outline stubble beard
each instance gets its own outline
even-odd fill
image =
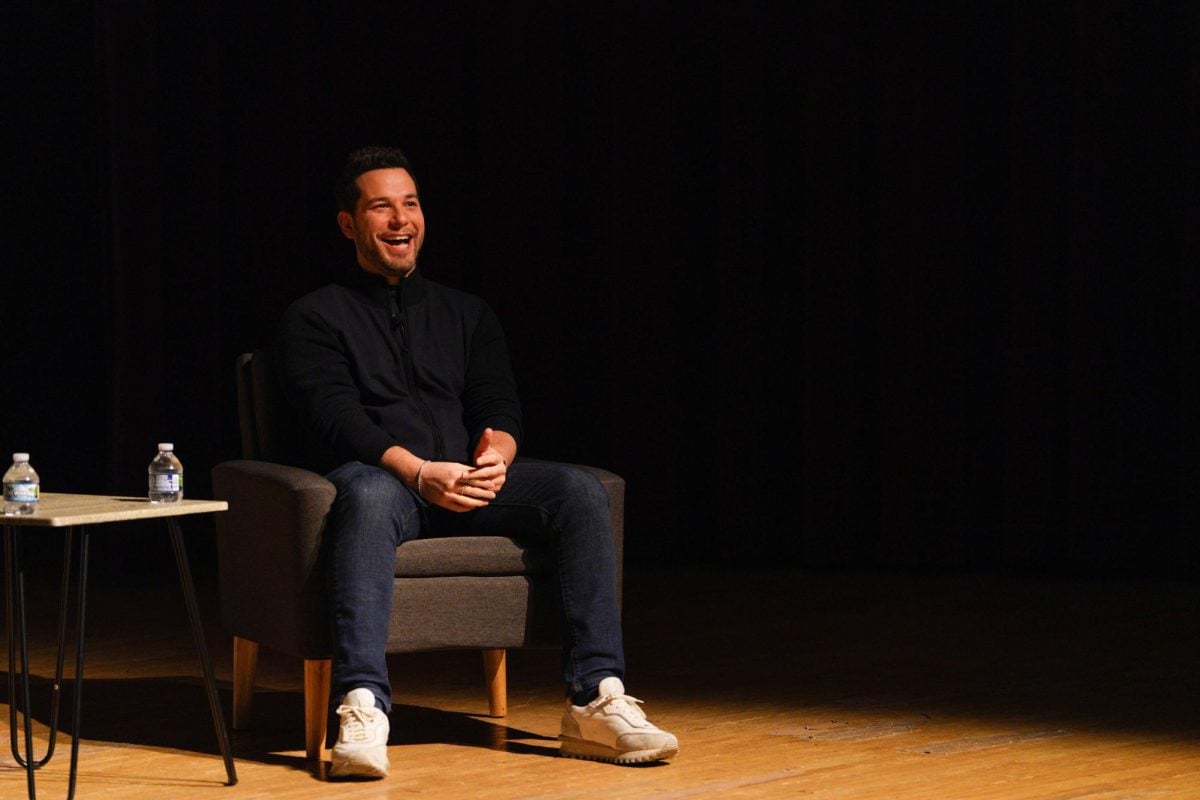
[[[359,260],[361,265],[366,266],[367,271],[387,278],[402,279],[408,277],[417,267],[417,252],[415,251],[409,256],[397,258],[381,251],[381,246],[372,238],[365,242],[358,242]]]

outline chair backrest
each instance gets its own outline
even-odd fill
[[[249,353],[242,353],[237,360],[237,383],[239,418],[243,458],[293,465],[303,465],[306,459],[303,447],[304,438],[297,415],[285,398],[279,380],[275,362],[270,349],[262,349]]]

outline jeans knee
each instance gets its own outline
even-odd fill
[[[357,507],[374,506],[393,508],[407,491],[399,481],[382,469],[373,468],[356,473],[343,483],[338,485],[338,500]]]
[[[370,531],[400,528],[395,533],[403,539],[417,512],[416,500],[403,484],[383,469],[355,462],[338,468],[327,476],[335,485],[337,493],[334,505],[335,516],[340,526],[350,526]]]
[[[591,515],[607,516],[609,512],[609,496],[604,486],[596,476],[585,470],[571,467],[563,471],[561,479],[563,483],[561,489],[566,504],[580,512]]]

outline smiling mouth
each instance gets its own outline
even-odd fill
[[[410,244],[412,240],[411,235],[402,235],[404,236],[383,237],[382,241],[389,246],[398,247],[406,246]]]

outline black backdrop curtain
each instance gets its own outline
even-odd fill
[[[239,453],[232,382],[235,355],[266,343],[282,307],[352,255],[334,226],[328,179],[346,147],[371,141],[401,144],[416,163],[430,229],[422,267],[430,276],[485,295],[505,319],[529,419],[528,453],[605,465],[629,479],[628,556],[632,562],[1048,570],[1197,572],[1196,298],[1198,15],[1188,4],[620,2],[164,4],[146,2],[5,6],[3,24],[7,150],[2,309],[8,327],[0,447],[31,452],[46,490],[142,493],[155,441],[174,441],[193,496],[208,496],[208,468]]]

